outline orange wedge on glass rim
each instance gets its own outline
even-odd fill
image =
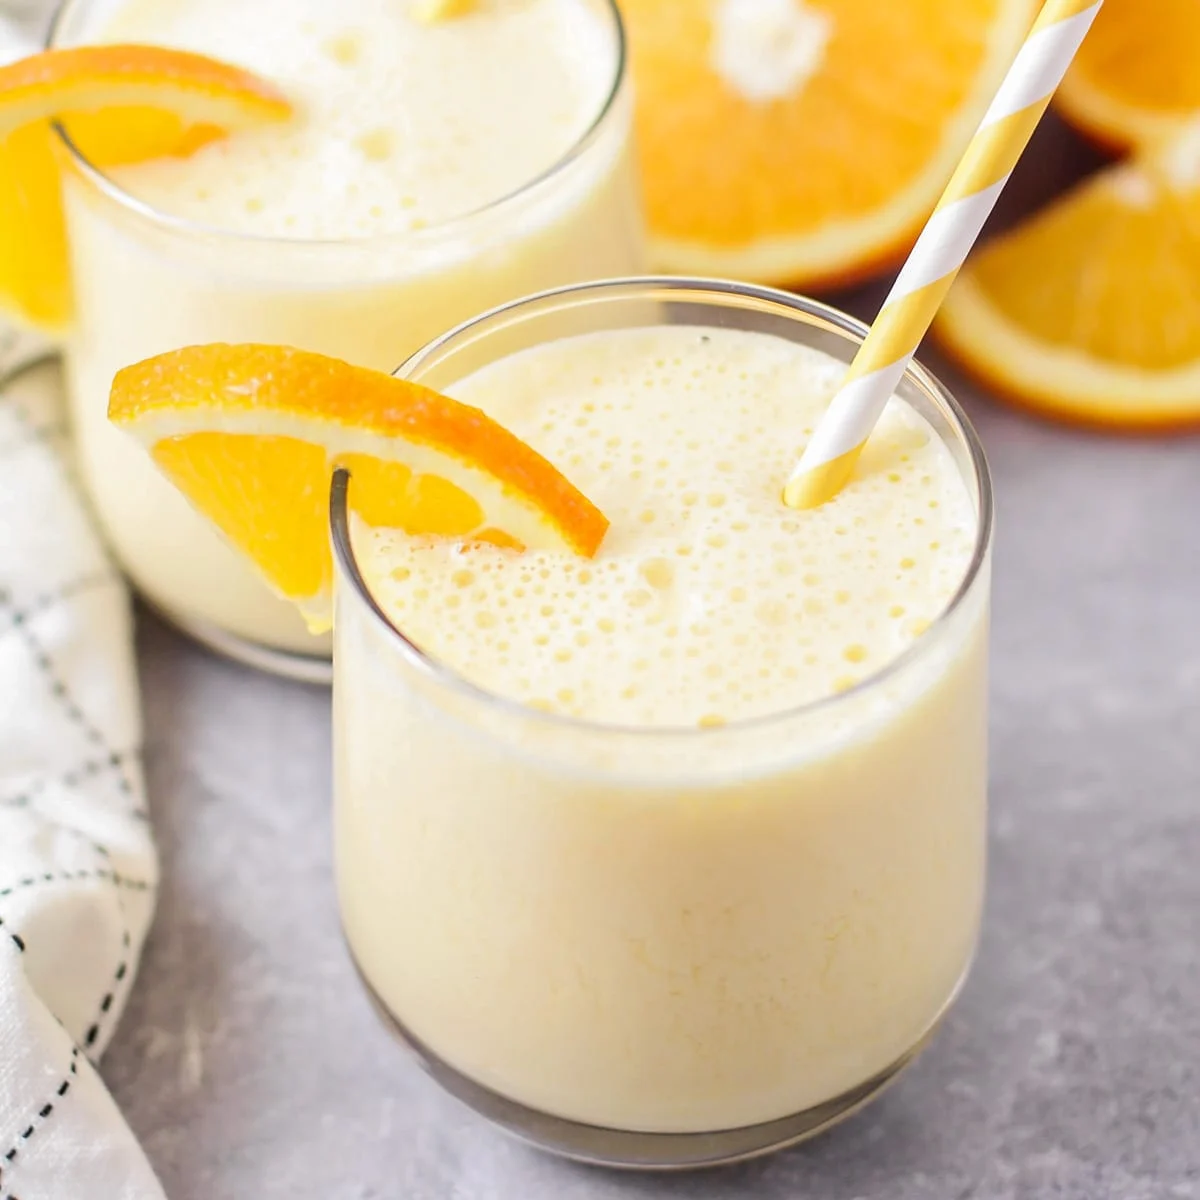
[[[298,605],[316,632],[331,624],[332,565],[328,533],[328,499],[331,474],[339,465],[351,470],[350,507],[370,525],[402,529],[411,535],[490,543],[512,550],[551,549],[592,557],[608,529],[605,517],[544,458],[481,411],[412,382],[308,352],[278,346],[217,344],[184,348],[123,369],[113,380],[109,419],[139,440],[172,483],[256,565],[276,591]]]
[[[1200,126],[1095,175],[1013,229],[980,247],[968,260],[933,323],[938,340],[959,361],[1001,395],[1043,415],[1091,427],[1147,433],[1200,426]]]
[[[198,54],[143,45],[101,45],[48,51],[0,67],[0,309],[27,324],[54,331],[67,323],[71,309],[68,253],[61,198],[61,159],[56,146],[55,122],[60,122],[85,158],[99,169],[169,155],[187,155],[207,142],[246,127],[290,117],[292,106],[275,87],[243,70]]]

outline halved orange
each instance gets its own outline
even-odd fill
[[[928,217],[1034,16],[1035,0],[759,0],[620,0],[630,31],[641,167],[654,256],[662,269],[809,287],[850,281],[903,255]]]
[[[1173,136],[1200,111],[1200,5],[1192,0],[1106,0],[1056,95],[1055,103],[1062,115],[1095,140],[1111,148],[1122,149]]]
[[[985,245],[967,262],[935,321],[934,330],[948,350],[1001,393],[1048,416],[1097,427],[1146,431],[1200,425],[1200,129],[1199,125],[1172,142],[1096,175],[1015,229]]]
[[[69,269],[53,123],[60,119],[78,148],[90,162],[101,168],[168,155],[187,155],[206,142],[245,127],[291,116],[292,106],[274,86],[240,69],[195,53],[138,45],[106,45],[47,51],[0,68],[0,307],[23,321],[49,330],[63,327],[71,312]]]
[[[557,549],[591,557],[609,526],[604,516],[545,459],[482,412],[419,385],[316,354],[279,346],[219,344],[189,347],[120,370],[113,383],[108,417],[147,447],[161,470],[258,567],[276,591],[298,604],[315,629],[329,627],[332,572],[327,526],[329,482],[336,465],[351,470],[351,506],[369,524],[469,542],[491,542],[510,549]]]

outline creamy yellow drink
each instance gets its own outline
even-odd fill
[[[985,878],[986,684],[991,498],[982,449],[951,397],[915,363],[906,371],[844,489],[821,506],[797,513],[783,504],[783,486],[862,341],[862,327],[813,301],[718,281],[631,279],[560,289],[498,308],[429,343],[393,377],[285,346],[203,345],[127,367],[114,382],[109,414],[280,591],[334,631],[335,857],[342,918],[352,952],[376,999],[442,1084],[492,1119],[554,1151],[621,1165],[698,1165],[762,1152],[816,1132],[876,1094],[922,1046],[964,979],[976,940]]]
[[[987,577],[984,491],[957,436],[894,397],[850,486],[833,502],[803,513],[782,506],[781,486],[845,370],[845,360],[767,333],[682,325],[616,329],[532,345],[440,387],[494,417],[551,460],[613,523],[595,559],[430,541],[354,524],[352,558],[368,591],[343,577],[335,633],[336,840],[340,901],[349,942],[364,976],[385,1008],[432,1058],[516,1103],[566,1120],[618,1130],[684,1133],[734,1129],[814,1111],[895,1070],[931,1030],[964,976],[975,944],[984,884]]]
[[[407,0],[133,0],[109,4],[74,0],[59,25],[59,41],[139,41],[201,51],[248,67],[282,87],[300,111],[292,126],[264,128],[208,146],[192,157],[114,168],[108,182],[82,166],[68,175],[67,203],[78,311],[68,357],[81,465],[101,519],[125,567],[148,597],[184,623],[258,644],[303,653],[322,651],[290,606],[279,601],[104,418],[109,386],[120,367],[181,345],[210,341],[289,343],[388,370],[423,342],[475,312],[538,287],[637,270],[641,261],[641,229],[629,170],[629,102],[620,78],[620,33],[612,8],[598,0],[480,0],[462,17],[426,24]]]

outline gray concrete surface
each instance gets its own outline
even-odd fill
[[[966,991],[934,1046],[883,1101],[821,1140],[758,1164],[685,1178],[628,1177],[560,1164],[514,1144],[438,1093],[378,1027],[340,945],[330,876],[328,696],[266,678],[212,658],[148,616],[140,623],[151,798],[166,871],[159,912],[132,1000],[104,1071],[174,1200],[294,1197],[301,1200],[721,1200],[1186,1200],[1200,1197],[1200,481],[1200,440],[1115,441],[1050,427],[994,406],[932,354],[926,358],[962,396],[988,447],[998,488],[990,894],[981,956]],[[1000,218],[1002,222],[1092,162],[1054,126],[1042,132]],[[878,303],[878,289],[845,299],[865,315]]]

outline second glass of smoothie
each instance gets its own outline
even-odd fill
[[[111,377],[124,365],[185,345],[213,341],[286,343],[380,369],[478,311],[540,288],[638,271],[644,248],[629,145],[631,112],[620,18],[610,0],[480,0],[466,16],[425,24],[406,0],[68,0],[55,26],[53,45],[134,40],[204,52],[249,68],[284,88],[301,112],[293,127],[262,129],[208,146],[192,157],[120,168],[103,175],[73,151],[65,187],[77,311],[67,353],[73,419],[83,476],[107,535],[132,579],[151,602],[199,639],[242,660],[303,678],[328,679],[328,641],[311,636],[292,607],[277,599],[105,417]]]

